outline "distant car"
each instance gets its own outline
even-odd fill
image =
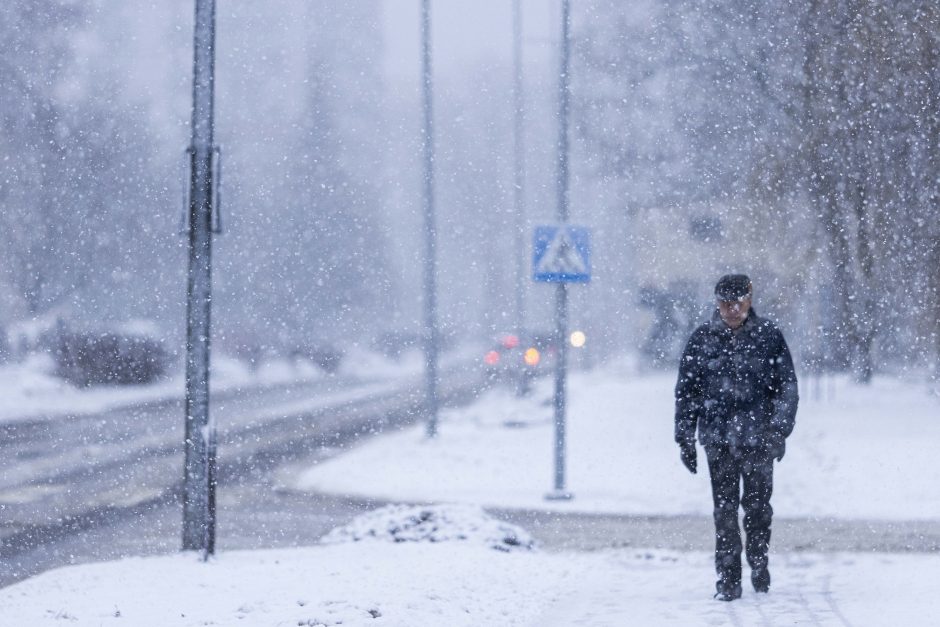
[[[512,386],[519,395],[525,395],[530,391],[532,380],[553,370],[556,352],[553,335],[549,333],[526,332],[521,334],[515,333],[505,333],[498,336],[495,341],[485,352],[482,359],[485,375],[493,383]]]

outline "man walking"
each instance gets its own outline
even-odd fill
[[[681,461],[692,474],[697,471],[696,435],[706,454],[711,480],[716,538],[715,561],[718,576],[716,598],[729,602],[741,596],[741,536],[738,523],[738,505],[743,507],[746,557],[751,570],[751,581],[756,592],[768,592],[770,584],[768,558],[772,513],[770,502],[773,480],[773,460],[783,460],[786,438],[793,429],[798,401],[797,382],[790,352],[780,330],[770,321],[758,316],[751,306],[753,285],[745,274],[722,276],[714,289],[718,307],[710,320],[697,328],[689,339],[681,359],[676,389],[675,440],[679,444]]]

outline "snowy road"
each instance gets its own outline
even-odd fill
[[[0,444],[0,513],[6,527],[12,522],[19,525],[40,524],[63,517],[76,515],[101,506],[125,506],[152,498],[178,482],[183,433],[182,402],[173,400],[118,409],[91,415],[62,416],[56,419],[8,425]],[[314,382],[302,385],[246,390],[222,394],[214,400],[213,415],[218,426],[223,462],[227,462],[236,450],[240,453],[250,448],[252,437],[258,448],[284,435],[282,421],[349,403],[353,400],[391,393],[403,384],[394,382],[379,386],[365,386],[353,379]],[[270,440],[261,438],[258,432],[265,429]]]
[[[4,426],[0,439],[0,552],[3,563],[0,585],[10,582],[9,559],[41,548],[44,543],[63,543],[72,534],[176,505],[182,473],[182,403],[178,400],[166,400],[92,414],[16,422]],[[422,379],[413,375],[376,382],[336,377],[300,384],[227,391],[215,396],[213,410],[219,433],[219,480],[222,485],[248,475],[263,473],[286,460],[303,456],[323,446],[340,446],[359,437],[362,433],[415,420],[422,397]],[[444,373],[442,386],[445,395],[456,398],[476,391],[481,381],[475,369],[456,366]],[[20,560],[16,570],[33,570],[27,561]]]

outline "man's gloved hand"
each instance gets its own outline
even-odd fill
[[[696,474],[697,470],[697,452],[694,443],[684,443],[680,445],[680,458],[683,464],[692,474]]]
[[[775,433],[768,437],[768,450],[771,456],[779,462],[784,458],[786,448],[784,435]]]

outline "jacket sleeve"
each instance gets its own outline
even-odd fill
[[[675,390],[675,441],[681,445],[688,444],[694,445],[696,428],[700,412],[703,406],[703,398],[701,374],[701,334],[696,332],[689,338],[680,361],[678,379]]]
[[[774,358],[776,371],[775,375],[776,381],[774,399],[773,397],[774,411],[771,421],[771,427],[778,434],[784,438],[788,437],[794,428],[796,412],[799,400],[797,379],[791,355],[783,335],[778,331],[778,347]]]

